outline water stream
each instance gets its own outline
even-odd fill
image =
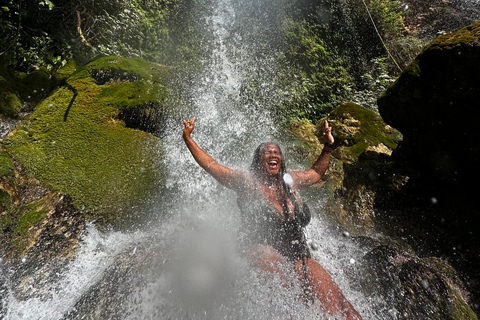
[[[327,318],[316,309],[305,306],[299,299],[300,287],[294,284],[289,290],[283,288],[276,278],[266,280],[254,270],[250,269],[244,259],[238,255],[235,246],[235,235],[238,228],[239,214],[234,193],[220,186],[199,167],[188,152],[181,138],[182,122],[171,118],[165,139],[166,163],[170,173],[165,194],[161,195],[156,215],[159,219],[143,230],[132,232],[98,232],[93,225],[89,225],[76,258],[69,265],[57,266],[55,272],[51,272],[52,265],[40,266],[19,283],[8,283],[3,290],[2,304],[6,319],[283,319],[310,319]],[[194,135],[199,144],[220,162],[237,169],[246,169],[256,146],[261,142],[278,139],[281,135],[275,128],[269,110],[283,98],[284,89],[276,84],[276,72],[280,67],[275,56],[281,54],[277,47],[275,21],[282,21],[276,14],[285,14],[283,10],[270,11],[267,3],[245,1],[217,0],[210,16],[205,18],[205,28],[211,32],[211,55],[204,62],[204,73],[193,75],[194,80],[185,95],[191,97],[189,117],[196,116],[197,120]],[[319,217],[315,217],[308,228],[309,236],[320,245],[314,256],[333,276],[348,298],[366,318],[388,318],[354,287],[354,279],[358,277],[362,251]],[[243,93],[255,82],[260,90],[254,100]],[[311,199],[311,206],[318,210],[322,203],[322,198]],[[6,278],[15,270],[7,270]]]
[[[21,283],[8,283],[1,289],[3,298],[0,305],[7,319],[328,319],[318,309],[305,306],[299,299],[300,287],[294,283],[287,291],[276,278],[266,280],[248,265],[235,249],[235,236],[239,222],[239,214],[234,193],[220,186],[195,163],[181,139],[182,124],[176,117],[168,120],[168,129],[164,138],[166,155],[164,161],[170,172],[167,183],[167,191],[162,195],[155,211],[157,219],[141,230],[129,232],[98,232],[93,225],[88,227],[77,256],[71,263],[57,268],[54,277],[42,278],[49,266],[39,266],[37,271],[25,277]],[[256,146],[261,142],[272,140],[283,142],[268,110],[284,98],[285,88],[277,87],[276,71],[284,66],[278,64],[277,56],[282,55],[275,39],[278,26],[271,21],[281,21],[278,15],[284,15],[288,1],[277,1],[277,10],[268,10],[268,2],[216,0],[211,16],[205,18],[205,28],[211,32],[211,55],[204,62],[204,73],[192,75],[194,85],[188,87],[190,111],[184,118],[197,117],[194,135],[197,142],[219,162],[236,169],[246,169]],[[365,276],[362,265],[363,249],[320,215],[316,215],[307,229],[308,235],[320,248],[312,254],[332,275],[348,299],[365,319],[396,319],[396,311],[389,308],[385,297],[373,295],[365,296],[357,280]],[[322,198],[317,195],[306,198],[315,212],[321,212]],[[253,82],[260,90],[254,100],[244,94]],[[303,164],[287,158],[289,169]],[[14,270],[4,270],[6,279]]]

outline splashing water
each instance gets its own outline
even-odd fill
[[[293,319],[328,319],[319,309],[301,304],[299,284],[293,278],[291,287],[287,290],[275,275],[268,279],[248,267],[246,262],[236,251],[235,238],[239,215],[234,193],[220,186],[196,164],[181,139],[182,123],[173,118],[165,138],[165,163],[170,173],[167,183],[167,190],[161,199],[165,203],[158,209],[161,220],[148,229],[131,233],[113,232],[100,233],[92,226],[88,227],[79,251],[74,261],[59,270],[56,280],[45,283],[35,283],[36,279],[26,278],[16,292],[28,292],[22,300],[10,287],[2,301],[7,319]],[[278,16],[268,17],[273,14],[286,14],[280,10],[270,11],[267,4],[260,2],[218,0],[212,15],[204,21],[212,35],[212,55],[204,61],[204,73],[194,76],[196,85],[189,88],[188,94],[191,98],[191,114],[184,117],[197,117],[194,135],[197,142],[219,162],[236,169],[245,169],[257,144],[278,137],[269,109],[281,101],[284,89],[276,87],[275,76],[278,65],[274,55],[281,54],[276,45],[275,31],[277,26],[271,22],[281,20]],[[355,278],[361,276],[361,260],[364,253],[348,238],[344,237],[320,218],[315,217],[307,229],[310,236],[320,247],[312,254],[332,275],[348,299],[366,319],[394,319],[387,307],[382,305],[381,297],[365,297],[355,289]],[[255,81],[261,90],[255,100],[246,99],[243,93]],[[321,199],[311,199],[313,207],[321,207]]]

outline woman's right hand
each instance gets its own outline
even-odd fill
[[[192,120],[185,120],[183,121],[184,125],[185,126],[183,132],[185,138],[185,136],[189,137],[194,128],[195,117],[193,117]]]

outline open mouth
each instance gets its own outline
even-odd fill
[[[274,169],[278,168],[278,161],[276,160],[272,160],[268,161],[268,166],[270,169]]]

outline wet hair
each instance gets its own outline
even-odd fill
[[[279,180],[283,181],[283,179],[281,179],[286,172],[286,168],[282,151],[278,144],[271,142],[264,142],[266,143],[261,143],[256,149],[254,152],[252,162],[249,169],[255,178],[255,179],[260,180],[261,178],[262,172],[262,157],[264,150],[265,149],[267,145],[272,144],[276,146],[279,150],[280,155],[282,159],[281,164],[281,166],[279,172]]]
[[[293,203],[295,208],[294,211],[297,216],[299,209],[298,203],[294,196],[290,187],[286,185],[283,176],[287,173],[284,159],[282,151],[278,144],[271,142],[266,142],[259,145],[254,152],[253,159],[249,169],[252,174],[257,181],[261,181],[262,170],[263,166],[262,161],[262,156],[265,149],[267,145],[272,144],[276,146],[282,159],[277,181],[277,182],[284,191],[283,194],[283,200],[281,204],[283,208],[283,213],[286,219],[288,219],[287,198],[290,198]]]

